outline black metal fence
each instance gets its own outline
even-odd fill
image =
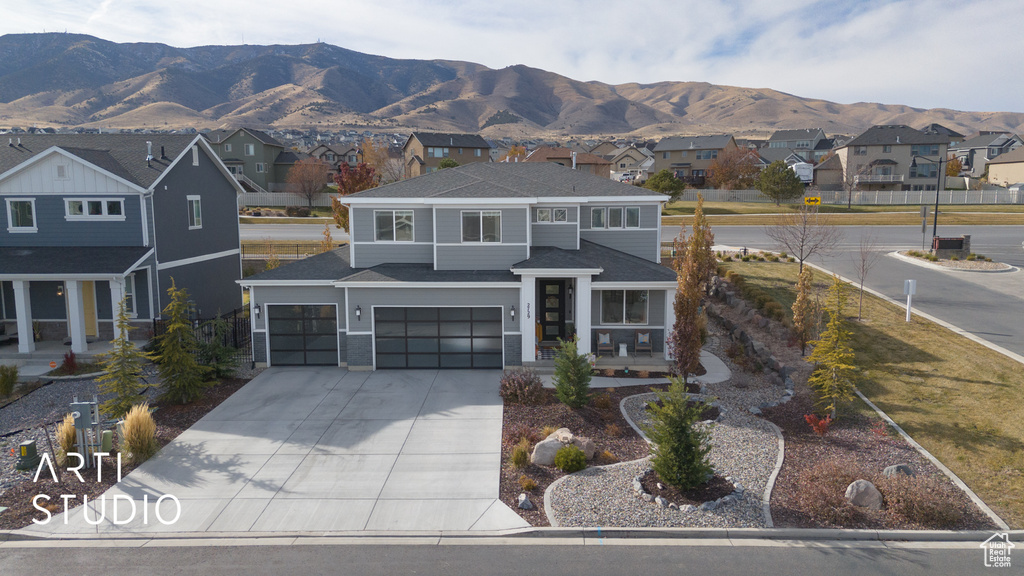
[[[243,307],[219,317],[226,323],[226,328],[221,337],[221,344],[237,349],[235,358],[240,364],[253,362],[251,334],[251,324],[248,309]],[[215,321],[217,317],[212,318],[196,318],[191,320],[193,330],[197,340],[204,343],[209,343],[216,335]],[[166,332],[166,319],[153,319],[153,332],[154,338]]]

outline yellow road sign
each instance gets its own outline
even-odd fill
[[[820,205],[821,203],[821,198],[819,197],[805,197],[804,200],[805,205]]]

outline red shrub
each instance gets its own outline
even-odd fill
[[[818,436],[823,436],[827,433],[832,420],[830,414],[823,419],[814,414],[808,414],[804,416],[804,418]]]

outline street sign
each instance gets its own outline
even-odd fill
[[[811,205],[816,206],[821,204],[821,197],[805,197],[804,200],[805,205]]]

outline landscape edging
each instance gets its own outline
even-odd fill
[[[897,251],[888,253],[889,256],[917,266],[940,271],[946,271],[970,273],[1009,273],[1019,271],[1019,269],[1011,265],[1006,264],[1007,268],[999,269],[967,269],[943,266],[926,261],[923,261],[918,258],[904,255]]]

